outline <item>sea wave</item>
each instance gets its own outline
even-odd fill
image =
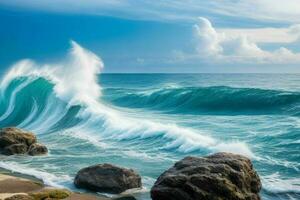
[[[126,90],[119,88],[106,88],[104,91],[106,100],[114,103],[119,106],[138,108],[146,108],[163,111],[171,113],[212,114],[276,114],[299,115],[300,111],[300,92],[283,91],[254,88],[236,88],[224,86],[200,87],[179,87],[165,87],[157,89],[152,88],[144,91],[132,90]]]
[[[263,175],[262,180],[264,187],[265,190],[272,192],[280,193],[291,192],[299,193],[300,195],[300,178],[295,177],[295,178],[286,179],[280,176],[281,175],[277,172],[264,177]]]
[[[236,141],[228,142],[220,141],[210,136],[210,134],[202,131],[180,126],[170,123],[162,123],[155,121],[140,118],[130,117],[125,113],[115,109],[111,106],[102,103],[101,86],[99,85],[97,76],[103,67],[103,62],[94,54],[78,45],[77,43],[71,41],[72,47],[69,55],[65,60],[58,64],[42,65],[30,60],[23,60],[14,65],[5,75],[0,84],[1,95],[0,102],[1,106],[0,115],[0,123],[2,127],[7,126],[16,126],[30,130],[40,134],[46,134],[51,132],[60,131],[69,132],[75,137],[85,138],[93,144],[99,144],[99,140],[104,138],[119,141],[130,141],[135,140],[144,143],[155,141],[159,149],[170,151],[177,151],[185,153],[204,150],[210,152],[218,151],[237,152],[244,154],[250,157],[255,158],[254,154],[244,142]],[[86,135],[78,134],[76,133],[86,133]],[[63,131],[68,129],[73,131]]]

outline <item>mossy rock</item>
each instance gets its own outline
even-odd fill
[[[21,194],[19,194],[12,196],[4,199],[7,200],[34,200],[33,197],[29,196],[24,194],[25,195]]]
[[[29,195],[35,200],[47,200],[54,199],[52,200],[60,199],[64,199],[70,196],[71,194],[71,192],[65,189],[45,189],[38,192],[30,193]]]
[[[29,147],[28,154],[32,156],[47,154],[48,152],[48,150],[46,146],[42,144],[38,143],[35,143],[33,144]]]
[[[7,127],[9,128],[4,128],[0,129],[0,148],[4,148],[11,145],[16,144],[23,144],[27,146],[29,146],[37,142],[37,140],[36,136],[32,133],[15,127]]]

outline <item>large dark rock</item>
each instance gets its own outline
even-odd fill
[[[28,154],[32,156],[47,154],[48,152],[48,150],[46,146],[42,144],[36,143],[33,144],[29,147]]]
[[[28,154],[31,155],[38,155],[45,154],[48,152],[47,148],[43,145],[37,143],[37,139],[35,135],[33,133],[13,127],[8,127],[10,128],[4,128],[0,129],[0,153],[7,155],[22,154],[30,153]]]
[[[171,168],[165,172],[160,176],[151,190],[151,196],[153,200],[260,200],[259,192],[261,189],[261,183],[259,177],[253,168],[251,161],[246,157],[229,153],[218,153],[213,155],[201,158],[193,157],[187,157],[177,163]]]
[[[24,144],[28,146],[32,145],[32,144],[37,142],[36,136],[32,133],[26,131],[13,127],[8,127],[10,128],[6,128],[0,129],[0,148],[4,148],[11,145],[16,144]]]
[[[25,154],[27,152],[28,146],[24,144],[15,144],[8,146],[4,148],[3,154],[8,155],[23,154]]]
[[[100,164],[81,169],[77,174],[74,181],[75,186],[77,187],[99,192],[116,193],[120,193],[128,189],[137,188],[141,187],[141,177],[135,171],[131,169],[127,169],[111,165],[112,164]]]

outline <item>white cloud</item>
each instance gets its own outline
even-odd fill
[[[298,42],[300,45],[300,24],[296,24],[298,25],[294,25],[290,27],[289,32],[291,34],[295,35],[296,37],[295,43],[296,42]]]
[[[227,62],[250,63],[266,63],[281,64],[285,63],[296,64],[300,63],[300,53],[296,53],[286,48],[282,47],[274,51],[270,51],[264,50],[258,46],[255,42],[248,38],[247,34],[243,34],[243,32],[238,32],[241,34],[228,34],[228,32],[223,32],[217,31],[207,19],[200,17],[198,23],[194,27],[196,38],[198,42],[196,48],[198,53],[198,57],[204,60],[214,62]],[[298,26],[293,26],[289,31],[298,33]]]
[[[239,37],[237,36],[243,35],[250,39],[252,41],[256,43],[293,43],[299,40],[300,34],[300,25],[294,25],[287,28],[261,28],[245,29],[227,28],[219,29],[215,29],[220,33],[225,33],[226,35],[230,35],[234,37]]]
[[[199,19],[199,23],[196,25],[194,27],[196,31],[195,31],[197,35],[198,39],[198,45],[197,50],[199,53],[200,54],[204,56],[214,56],[220,54],[222,50],[222,48],[220,45],[220,38],[218,34],[209,21],[205,18],[200,17]]]
[[[230,9],[229,7],[228,10],[229,11],[236,14],[232,14],[235,15],[242,16],[246,16],[255,19],[260,19],[276,21],[287,21],[295,23],[299,23],[300,19],[300,4],[299,0],[248,0],[245,0],[241,1],[231,1]]]

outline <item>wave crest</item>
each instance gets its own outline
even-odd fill
[[[300,113],[300,92],[294,92],[251,88],[236,88],[221,86],[215,86],[213,87],[171,87],[154,90],[144,91],[141,92],[132,90],[128,91],[121,90],[117,88],[111,88],[104,90],[107,94],[106,100],[110,101],[119,106],[141,108],[147,108],[157,110],[163,110],[167,112],[180,113],[203,114],[264,114],[268,113],[279,114],[294,114],[296,115]]]
[[[80,104],[82,103],[89,104],[99,99],[101,92],[100,84],[97,84],[98,76],[103,68],[104,65],[101,59],[93,53],[83,48],[75,42],[71,40],[71,48],[68,57],[60,63],[48,65],[40,65],[29,59],[25,59],[20,61],[13,66],[4,77],[0,85],[2,93],[3,93],[10,82],[21,77],[27,77],[32,80],[43,77],[54,84],[54,90],[57,96],[63,100],[71,104]]]

